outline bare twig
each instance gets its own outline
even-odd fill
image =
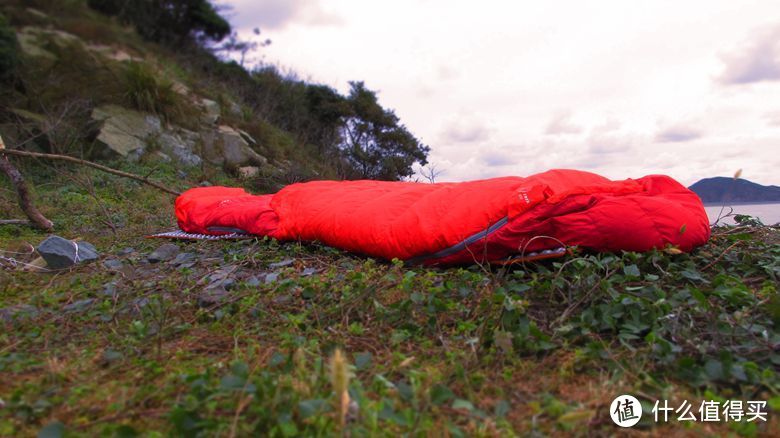
[[[728,252],[739,244],[741,243],[741,241],[737,241],[725,249],[722,253],[703,268],[701,270],[703,271],[709,269],[722,259]]]
[[[29,220],[15,219],[11,219],[7,220],[0,220],[0,225],[20,225],[27,226],[32,225],[32,222],[28,221]]]
[[[174,190],[140,176],[115,169],[85,160],[65,155],[41,153],[18,150],[10,149],[0,149],[0,154],[37,158],[66,161],[90,167],[112,174],[135,180],[156,188],[164,192],[177,196],[182,193]]]

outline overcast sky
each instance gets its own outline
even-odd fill
[[[351,0],[221,0],[233,7],[230,22],[247,37],[255,26],[274,42],[259,52],[264,61],[294,70],[303,78],[347,92],[349,80],[364,80],[368,88],[378,91],[381,105],[394,110],[411,132],[432,148],[429,161],[444,173],[438,179],[453,181],[507,175],[527,175],[553,168],[578,168],[618,179],[663,172],[687,185],[708,176],[731,176],[740,168],[744,179],[780,186],[780,4],[775,0],[674,0],[588,0],[503,1],[415,0],[371,1]]]

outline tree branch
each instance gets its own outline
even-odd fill
[[[5,155],[9,155],[67,161],[78,164],[90,167],[112,174],[123,177],[132,179],[148,185],[175,196],[179,196],[181,193],[156,182],[151,181],[146,178],[133,174],[115,169],[92,162],[65,155],[41,153],[10,149],[0,149],[0,156]],[[7,158],[1,157],[0,162],[7,161]]]
[[[0,225],[23,225],[27,226],[32,225],[31,221],[19,219],[10,219],[8,220],[0,220]]]
[[[19,171],[5,156],[0,156],[0,171],[7,175],[17,192],[19,200],[19,206],[34,225],[43,230],[50,231],[53,227],[53,223],[40,213],[40,212],[33,204],[26,184],[22,175]],[[7,152],[0,138],[0,153]]]

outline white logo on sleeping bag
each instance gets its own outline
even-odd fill
[[[531,203],[528,195],[526,190],[521,190],[518,195],[520,199],[524,201],[528,204],[530,204]]]

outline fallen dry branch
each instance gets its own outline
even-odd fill
[[[10,149],[0,149],[0,154],[37,158],[66,161],[90,167],[112,174],[123,177],[132,179],[156,188],[164,192],[177,196],[182,193],[171,189],[153,181],[148,180],[147,178],[101,165],[93,162],[65,155],[41,153],[18,150]]]
[[[6,156],[0,156],[0,171],[6,175],[16,189],[19,200],[19,206],[25,214],[35,226],[43,230],[50,231],[53,227],[53,222],[46,218],[33,204],[28,188],[20,171],[8,160]],[[5,147],[1,137],[0,139],[0,154],[4,153],[8,151]]]
[[[28,225],[32,225],[31,221],[19,219],[11,219],[9,220],[0,220],[0,225],[23,225],[27,226]]]

